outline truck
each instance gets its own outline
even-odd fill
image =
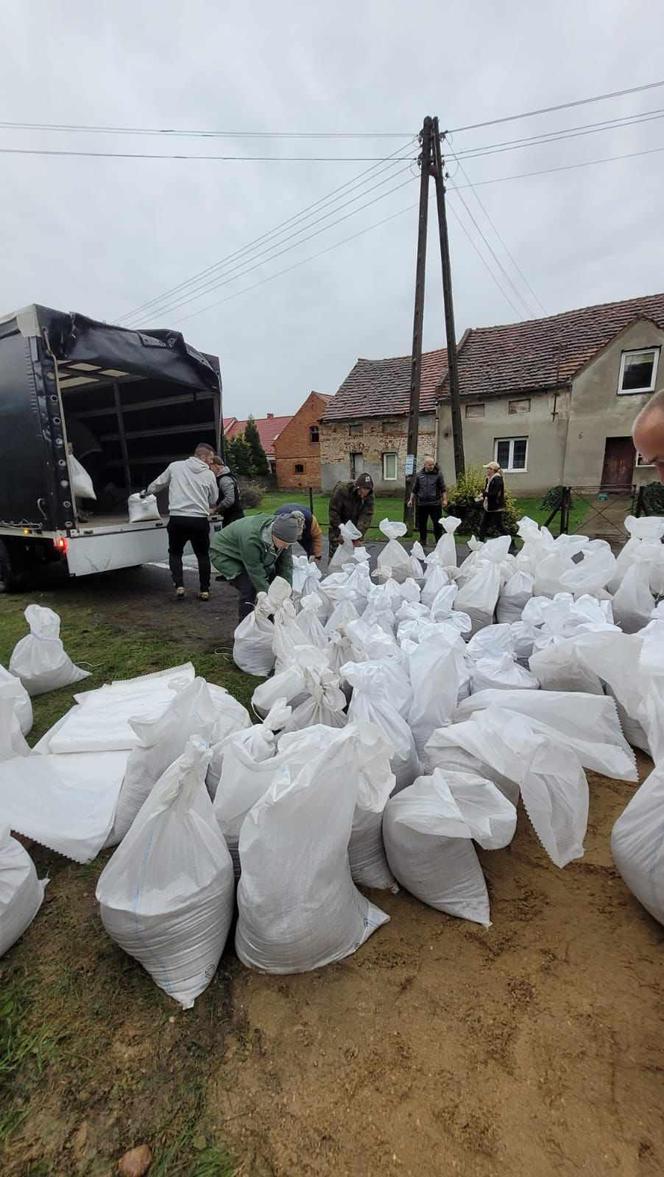
[[[35,304],[0,318],[0,592],[23,588],[43,567],[57,563],[70,576],[77,577],[166,560],[168,546],[164,502],[159,502],[160,520],[129,523],[127,504],[128,496],[146,487],[171,461],[188,456],[199,442],[206,442],[219,451],[222,444],[222,385],[218,358],[195,350],[178,332],[167,330],[133,330]],[[74,457],[91,477],[96,501],[81,503],[73,492]]]

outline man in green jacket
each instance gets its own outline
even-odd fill
[[[363,473],[354,481],[337,483],[333,490],[329,505],[329,555],[330,561],[341,541],[340,523],[352,522],[359,529],[363,538],[372,521],[374,508],[373,481],[369,473]],[[356,544],[363,542],[359,539]]]
[[[292,557],[290,548],[299,540],[305,519],[297,512],[289,515],[258,514],[237,520],[216,533],[210,547],[211,562],[222,578],[232,584],[239,595],[239,616],[241,620],[252,611],[258,592],[267,592],[270,583],[277,575],[292,584]]]

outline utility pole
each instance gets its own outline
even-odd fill
[[[441,141],[438,116],[433,120],[432,137],[433,170],[435,185],[441,257],[448,372],[450,394],[455,473],[457,479],[464,473],[465,467],[456,342],[451,276],[451,269],[445,199],[444,166],[441,151]]]
[[[432,167],[432,139],[433,119],[428,115],[424,120],[420,135],[421,149],[420,164],[421,168],[415,294],[408,429],[405,478],[404,521],[410,526],[412,519],[412,513],[408,503],[414,478],[417,454],[421,376],[426,257],[429,184]]]

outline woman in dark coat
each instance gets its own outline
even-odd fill
[[[493,461],[485,465],[487,473],[482,499],[483,514],[479,532],[479,540],[484,541],[489,534],[500,535],[509,534],[504,522],[505,502],[505,493],[504,482],[501,467],[497,462]]]

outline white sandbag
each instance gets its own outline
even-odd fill
[[[316,647],[322,650],[326,650],[328,645],[328,639],[320,619],[324,609],[324,603],[321,597],[316,593],[311,593],[302,599],[300,610],[295,621],[303,636],[305,645]]]
[[[198,736],[209,744],[214,739],[218,718],[218,712],[205,680],[198,678],[184,688],[162,714],[155,719],[129,721],[137,738],[138,744],[130,753],[119,797],[112,830],[106,842],[107,847],[117,845],[125,836],[150,792],[170,765],[183,754],[190,736]]]
[[[599,595],[601,591],[605,589],[615,572],[616,560],[608,543],[603,540],[592,540],[584,550],[582,559],[560,575],[560,583],[563,591],[571,591],[576,596],[583,594]]]
[[[15,705],[15,697],[12,685],[0,680],[0,761],[6,760],[16,757],[29,755],[30,750],[24,738]]]
[[[513,655],[513,644],[511,626],[506,623],[490,625],[479,631],[467,642],[466,651],[469,658],[474,662],[486,658],[498,658],[505,654]]]
[[[344,727],[348,720],[345,712],[347,701],[344,693],[340,686],[340,677],[325,665],[321,665],[318,669],[305,667],[303,673],[305,698],[292,712],[290,717],[284,726],[284,731],[295,731],[312,725],[321,724],[337,728]]]
[[[421,757],[428,739],[436,728],[452,721],[462,687],[468,677],[463,652],[459,647],[460,639],[456,638],[451,642],[445,634],[432,632],[426,641],[422,641],[409,656],[408,662],[413,694],[409,715],[409,722],[418,752]]]
[[[554,539],[548,528],[539,526],[536,522],[525,515],[517,524],[517,531],[519,536],[523,541],[523,546],[516,556],[516,564],[518,569],[525,571],[534,576],[539,562],[544,556],[552,551],[555,545]]]
[[[322,578],[322,573],[316,561],[310,559],[305,555],[301,556],[293,555],[292,591],[295,597],[304,597],[316,591],[318,584]]]
[[[221,750],[220,772],[213,784],[208,778],[208,787],[213,800],[215,817],[227,842],[235,865],[237,866],[237,843],[242,823],[246,815],[271,784],[274,766],[267,769],[264,765],[275,760],[277,752],[277,733],[283,730],[291,714],[291,708],[280,698],[271,710],[263,723],[252,726],[227,738]]]
[[[69,473],[71,490],[73,495],[76,499],[96,500],[97,496],[90,476],[84,467],[73,454],[68,454],[68,461]]]
[[[516,809],[489,780],[467,774],[444,773],[438,768],[431,776],[418,778],[414,784],[391,799],[386,806],[383,823],[385,846],[389,864],[397,880],[409,891],[423,902],[450,915],[474,921],[488,927],[490,923],[489,900],[483,873],[472,841],[474,837],[485,849],[505,846],[512,840],[516,824]]]
[[[584,634],[574,642],[577,656],[588,675],[594,675],[605,685],[607,693],[615,700],[621,727],[628,743],[650,754],[650,746],[641,719],[644,685],[644,681],[638,670],[643,638],[641,634],[626,635],[619,631],[613,632],[608,631]]]
[[[532,571],[535,577],[534,588],[534,595],[539,596],[552,596],[562,590],[561,577],[574,568],[574,557],[579,555],[588,544],[588,537],[561,535],[555,540],[547,555],[543,553]]]
[[[19,678],[0,665],[0,685],[5,696],[13,698],[13,704],[19,723],[22,734],[26,736],[31,730],[33,722],[33,711],[30,696]]]
[[[589,797],[588,784],[578,757],[573,750],[539,732],[522,716],[496,707],[473,715],[470,721],[460,723],[435,732],[425,749],[425,758],[431,766],[449,770],[451,749],[457,762],[460,751],[471,757],[474,770],[489,779],[515,804],[520,794],[538,839],[554,864],[560,868],[583,854],[583,842],[587,825]]]
[[[427,571],[425,577],[425,582],[421,592],[421,603],[430,608],[436,600],[441,591],[447,588],[452,587],[449,574],[444,568],[433,553],[427,560]],[[452,595],[452,600],[456,595],[456,590]]]
[[[340,571],[344,564],[360,559],[369,558],[365,548],[357,548],[353,545],[362,538],[362,534],[353,522],[340,523],[339,529],[341,537],[341,542],[329,562],[328,571],[333,572]]]
[[[388,918],[354,888],[347,853],[358,794],[358,782],[354,767],[357,755],[358,733],[349,726],[335,742],[294,775],[285,770],[246,817],[241,830],[239,846],[242,872],[238,888],[239,917],[236,934],[236,951],[243,964],[262,971],[283,974],[309,971],[350,955]]]
[[[315,669],[321,667],[321,651],[313,646],[299,646],[295,651],[293,660],[281,671],[271,676],[257,686],[252,696],[252,706],[259,718],[264,718],[280,698],[295,707],[305,700],[306,694],[304,671],[306,667]]]
[[[582,658],[576,638],[563,639],[552,638],[546,646],[533,652],[529,660],[530,669],[539,682],[542,689],[547,691],[574,692],[603,695],[604,691],[600,678],[586,666]]]
[[[420,582],[424,576],[424,562],[426,558],[424,550],[419,541],[415,541],[412,546],[410,556],[411,568],[410,575]]]
[[[22,845],[10,835],[10,827],[3,824],[0,828],[0,958],[4,955],[21,936],[35,917],[43,901],[44,892],[48,879],[39,881],[31,858]]]
[[[656,603],[650,589],[650,565],[637,557],[632,565],[627,569],[613,598],[613,610],[615,621],[626,634],[636,633],[647,625]]]
[[[506,582],[500,592],[496,609],[497,623],[514,623],[520,620],[525,606],[533,594],[534,578],[531,574],[523,570],[517,570]]]
[[[614,701],[604,696],[566,693],[550,691],[505,691],[487,690],[471,696],[460,703],[455,717],[463,721],[476,711],[489,707],[495,707],[524,715],[533,729],[573,749],[584,767],[611,777],[631,781],[638,779],[634,756],[622,733]]]
[[[31,696],[37,695],[76,683],[89,676],[90,672],[81,669],[74,664],[66,653],[60,635],[60,618],[55,612],[47,607],[31,604],[23,611],[31,633],[18,641],[10,658],[9,669],[10,673],[17,676]]]
[[[127,835],[100,875],[96,892],[101,918],[108,935],[126,952],[137,959],[151,975],[156,984],[188,1010],[213,979],[234,914],[234,879],[230,855],[217,825],[204,781],[210,754],[206,745],[194,736],[183,755],[174,762],[153,789]]]
[[[536,676],[528,670],[519,665],[510,653],[505,653],[495,657],[487,657],[476,660],[471,671],[470,690],[472,694],[488,689],[508,690],[517,689],[524,689],[533,690],[538,689],[540,685]]]
[[[127,763],[128,753],[124,752],[82,753],[71,755],[33,755],[14,758],[0,762],[0,814],[13,830],[79,863],[92,861],[103,846],[113,823],[119,793]]]
[[[478,564],[472,576],[460,588],[454,602],[453,608],[465,613],[470,617],[472,625],[472,635],[480,629],[493,623],[495,610],[499,594],[501,577],[499,563],[491,560],[484,560]]]
[[[409,554],[398,540],[407,534],[407,525],[402,522],[391,521],[386,518],[379,523],[379,528],[383,535],[387,538],[388,542],[379,552],[377,560],[377,567],[382,571],[389,570],[390,575],[399,582],[406,580],[411,574],[411,560]]]
[[[611,850],[615,864],[627,886],[646,909],[660,924],[664,924],[664,766],[658,764],[636,792],[613,827],[611,838]]]
[[[437,543],[434,552],[436,558],[444,569],[457,569],[457,555],[455,533],[461,523],[461,519],[454,516],[447,516],[440,520],[443,530],[443,534]]]
[[[613,575],[608,585],[609,591],[615,593],[621,583],[624,576],[636,558],[651,555],[653,562],[657,562],[663,546],[661,542],[664,535],[664,518],[657,516],[644,516],[639,518],[629,515],[624,519],[624,527],[630,537],[618,555]]]
[[[274,624],[271,619],[276,609],[291,595],[291,586],[282,577],[276,577],[270,585],[267,593],[258,592],[254,609],[239,624],[234,632],[233,659],[238,668],[257,677],[266,677],[274,667],[275,657],[273,650]]]
[[[348,711],[348,719],[351,724],[367,723],[377,725],[383,736],[392,744],[391,768],[395,778],[395,787],[397,791],[410,785],[420,771],[420,764],[412,732],[409,725],[399,712],[394,704],[382,664],[367,661],[362,663],[348,663],[342,667],[341,674],[352,687],[353,691]]]
[[[340,600],[335,606],[324,627],[325,638],[329,638],[336,630],[354,620],[358,619],[359,615],[358,611],[352,599],[348,596]]]
[[[140,493],[136,493],[129,496],[127,501],[129,524],[144,522],[160,521],[161,517],[158,508],[156,496],[152,494],[141,495]]]

